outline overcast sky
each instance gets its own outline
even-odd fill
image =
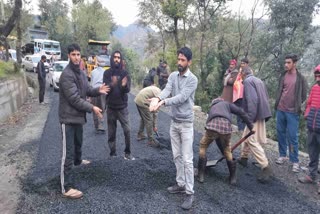
[[[101,3],[113,14],[114,20],[117,24],[121,25],[126,26],[132,23],[139,18],[137,17],[138,11],[137,0],[100,0]],[[239,7],[242,14],[249,16],[250,15],[250,11],[253,5],[254,1],[255,0],[234,0],[230,3],[228,3],[228,8],[229,8],[235,13],[239,12]],[[31,0],[33,6],[32,6],[34,14],[35,13],[39,13],[37,5],[38,5],[38,0]],[[261,15],[263,7],[261,4],[257,11],[257,16]],[[315,24],[320,24],[320,18],[318,15],[317,17],[313,19]],[[69,3],[71,5],[72,0],[63,0]],[[260,0],[260,2],[264,1]]]

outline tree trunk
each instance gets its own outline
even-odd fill
[[[22,4],[22,0],[15,0],[15,5],[12,14],[5,25],[0,27],[0,34],[5,37],[9,36],[9,35],[15,26],[18,18],[21,12]]]
[[[204,64],[204,55],[203,57],[204,42],[205,36],[203,32],[201,36],[200,47],[200,69],[201,79],[200,81],[202,90],[204,91],[206,90],[207,82],[207,72],[205,71]]]
[[[17,35],[16,48],[17,60],[18,68],[20,69],[22,61],[21,46],[22,37],[21,26],[21,13],[19,13],[19,16],[17,18]]]
[[[178,34],[178,18],[174,18],[174,30],[173,32],[175,40],[176,45],[176,49],[179,50],[180,48],[180,46]]]

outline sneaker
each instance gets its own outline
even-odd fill
[[[181,206],[182,209],[187,210],[191,209],[192,206],[194,201],[194,195],[192,194],[187,194],[185,199]]]
[[[298,181],[301,183],[307,184],[311,184],[315,182],[314,181],[309,175],[308,175],[298,178]]]
[[[181,187],[176,184],[175,185],[167,188],[168,192],[172,194],[181,193],[185,193],[186,191],[184,186],[182,187]]]
[[[75,161],[74,166],[78,166],[83,165],[81,166],[86,165],[87,165],[91,163],[91,161],[83,159],[83,160],[80,161],[82,162],[76,162]]]
[[[110,152],[110,157],[116,157],[117,156],[116,152]]]
[[[300,167],[299,163],[293,163],[292,171],[296,173],[300,172]]]
[[[276,164],[277,164],[281,165],[285,163],[288,159],[287,157],[280,157],[276,160]]]
[[[135,158],[129,154],[125,154],[124,159],[127,160],[135,160]]]

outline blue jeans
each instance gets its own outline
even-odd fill
[[[299,131],[299,114],[295,113],[286,112],[278,110],[277,109],[276,116],[276,124],[278,141],[280,158],[281,157],[286,157],[287,155],[287,149],[289,145],[289,158],[292,163],[298,163],[299,161],[298,155],[299,145],[298,139]]]

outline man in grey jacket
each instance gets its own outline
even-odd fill
[[[267,91],[265,86],[263,82],[252,74],[252,69],[249,67],[244,67],[241,72],[243,80],[244,89],[243,100],[243,110],[248,114],[249,120],[253,125],[253,130],[255,130],[255,134],[250,136],[242,145],[241,150],[241,158],[239,162],[242,166],[247,166],[247,162],[250,151],[261,167],[262,171],[258,177],[258,181],[264,183],[269,181],[272,173],[269,163],[263,148],[261,145],[262,144],[266,143],[266,132],[265,121],[271,117],[271,110],[269,104],[269,100]],[[247,125],[243,133],[243,137],[250,132],[250,129]]]
[[[59,104],[59,118],[61,125],[63,144],[62,150],[63,150],[61,169],[61,187],[63,196],[65,197],[74,199],[82,197],[83,193],[75,188],[71,176],[71,170],[74,165],[89,164],[90,162],[81,158],[82,151],[83,131],[83,126],[86,122],[86,112],[93,112],[102,118],[102,110],[96,106],[93,105],[86,100],[86,96],[98,96],[101,94],[107,94],[111,89],[103,84],[99,87],[95,88],[90,87],[86,76],[80,69],[80,62],[81,58],[79,45],[75,44],[68,45],[68,55],[70,62],[64,70],[60,77]]]
[[[96,134],[101,134],[105,133],[105,124],[104,126],[105,117],[106,97],[104,94],[99,95],[101,96],[93,97],[91,99],[91,103],[96,106],[100,108],[102,111],[102,118],[99,118],[96,114],[92,114],[94,123],[95,131],[96,129]],[[94,69],[91,73],[91,84],[92,88],[99,87],[103,84],[103,76],[105,71],[103,67],[107,65],[105,61],[102,57],[98,56],[97,57],[97,61],[98,67]]]
[[[157,98],[151,98],[150,111],[156,111],[161,105],[171,106],[172,120],[170,130],[171,143],[174,161],[177,170],[176,179],[177,184],[168,188],[168,193],[186,193],[187,195],[181,207],[184,209],[191,209],[194,199],[193,194],[194,178],[193,155],[193,146],[194,132],[193,128],[194,114],[193,109],[195,92],[197,87],[198,81],[197,77],[189,70],[189,66],[191,65],[192,53],[190,49],[185,46],[178,51],[178,71],[171,73],[165,88]],[[171,93],[172,97],[169,97]]]

